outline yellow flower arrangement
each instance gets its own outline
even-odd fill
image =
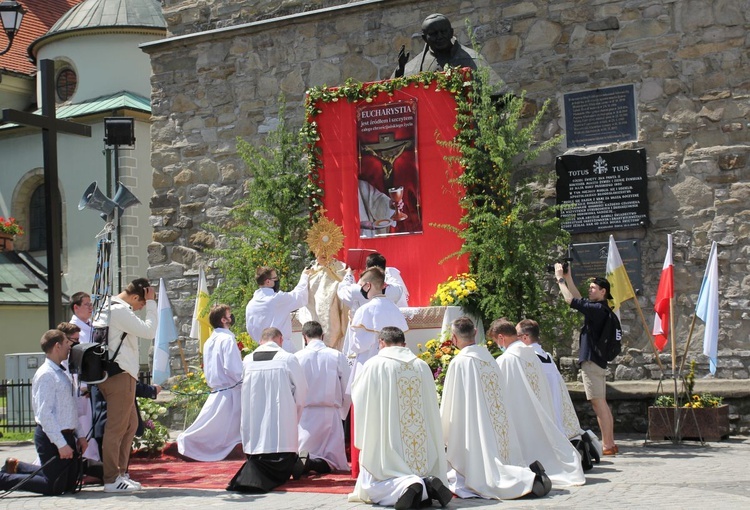
[[[419,354],[417,356],[428,364],[434,377],[439,398],[442,394],[444,382],[449,363],[452,359],[459,351],[447,337],[447,332],[438,339],[432,339],[427,341],[424,345],[418,343]]]
[[[478,287],[474,278],[469,273],[461,273],[438,285],[436,292],[431,298],[431,304],[437,306],[460,306],[468,312],[472,312],[476,310],[477,306],[476,300]]]
[[[204,372],[198,368],[182,376],[179,376],[177,380],[172,386],[170,390],[174,397],[168,406],[176,408],[181,408],[184,412],[184,419],[183,424],[185,429],[194,421],[208,397],[211,391],[206,381]]]
[[[428,340],[424,345],[416,344],[419,351],[417,356],[428,364],[434,377],[439,400],[442,394],[445,379],[448,367],[453,358],[459,353],[459,349],[453,345],[446,331],[438,338]],[[491,340],[487,340],[485,345],[493,356],[496,358],[503,353],[498,346]]]

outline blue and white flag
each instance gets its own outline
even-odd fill
[[[158,302],[158,310],[159,322],[155,338],[155,342],[153,360],[153,368],[152,383],[162,385],[170,377],[169,354],[169,344],[178,338],[177,330],[175,325],[170,302],[167,295],[166,288],[163,278],[160,279]]]
[[[695,312],[697,317],[705,322],[705,328],[703,348],[703,353],[709,358],[710,368],[710,372],[715,375],[717,366],[718,339],[719,329],[719,283],[717,249],[717,243],[713,242],[703,280],[699,294]]]

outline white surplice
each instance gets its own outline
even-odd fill
[[[505,404],[508,418],[518,432],[518,444],[524,459],[513,463],[519,465],[528,465],[537,460],[541,462],[554,487],[562,487],[585,484],[585,480],[579,456],[575,448],[560,430],[537,395],[546,393],[550,399],[546,379],[539,366],[540,362],[532,348],[517,340],[507,348],[497,360],[501,375],[501,384],[506,397]],[[530,380],[527,376],[527,372],[533,375]]]
[[[308,388],[306,402],[299,423],[299,452],[307,451],[311,458],[323,459],[335,470],[349,470],[346,456],[344,431],[342,422],[348,413],[350,401],[345,392],[349,377],[349,368],[346,358],[341,352],[326,346],[321,339],[312,339],[305,348],[295,354],[304,372]]]
[[[446,465],[435,383],[429,366],[405,347],[391,346],[382,349],[361,368],[352,385],[352,400],[356,416],[353,442],[361,450],[359,461],[362,468],[353,492],[349,497],[349,501],[372,502],[383,505],[393,505],[406,488],[413,483],[423,484],[423,499],[427,498],[422,478],[432,475],[446,481]]]
[[[274,327],[281,331],[283,339],[283,348],[292,353],[297,350],[292,339],[291,313],[306,305],[308,301],[308,275],[303,273],[295,288],[290,292],[274,292],[272,288],[264,287],[257,289],[254,293],[252,298],[247,304],[245,313],[246,323],[246,330],[253,340],[259,343],[264,329]]]
[[[520,403],[503,390],[499,366],[484,345],[472,345],[463,348],[450,362],[446,376],[440,409],[444,441],[447,446],[448,478],[450,489],[460,497],[480,497],[488,499],[515,499],[531,492],[535,476],[527,464],[513,465],[514,461],[522,461],[523,457],[518,446],[517,431],[508,420],[506,406]]]
[[[280,453],[297,452],[298,446],[298,422],[306,399],[307,387],[303,371],[296,357],[273,342],[266,342],[244,358],[243,365],[241,434],[243,449],[246,454]],[[273,359],[264,361],[255,361],[255,353],[275,352]]]
[[[192,459],[206,462],[223,460],[241,440],[240,433],[242,365],[241,353],[236,343],[235,335],[229,330],[224,328],[216,328],[207,340],[203,349],[204,374],[208,385],[212,391],[194,422],[177,439],[179,453]]]
[[[539,343],[534,343],[531,345],[540,360],[542,369],[547,380],[552,400],[553,416],[560,431],[569,439],[573,439],[580,435],[584,432],[581,427],[567,387],[551,355],[545,351]]]
[[[389,293],[388,288],[393,287],[400,291],[400,296],[396,302],[396,305],[400,308],[404,308],[409,306],[408,304],[409,292],[399,270],[397,268],[388,266],[385,271],[386,295]]]
[[[396,327],[406,332],[408,328],[407,322],[399,308],[385,296],[374,296],[356,311],[349,326],[350,334],[344,352],[348,359],[354,359],[350,376],[349,389],[358,371],[366,361],[378,354],[378,335],[384,327]]]

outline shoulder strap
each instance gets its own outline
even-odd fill
[[[127,336],[127,332],[123,332],[120,338],[120,342],[113,356],[109,361],[114,362],[118,354],[126,336]],[[116,305],[123,306],[118,303],[111,303],[110,301],[110,317],[108,317],[108,323],[111,318],[111,308]]]
[[[114,363],[114,361],[117,356],[124,341],[124,339],[127,335],[127,332],[123,332],[121,336],[120,342],[113,356],[109,361]]]

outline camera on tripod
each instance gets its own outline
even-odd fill
[[[568,274],[569,264],[572,260],[572,258],[565,258],[561,261],[563,269],[563,274]],[[547,272],[550,273],[554,274],[555,270],[555,264],[549,264],[546,268]]]

